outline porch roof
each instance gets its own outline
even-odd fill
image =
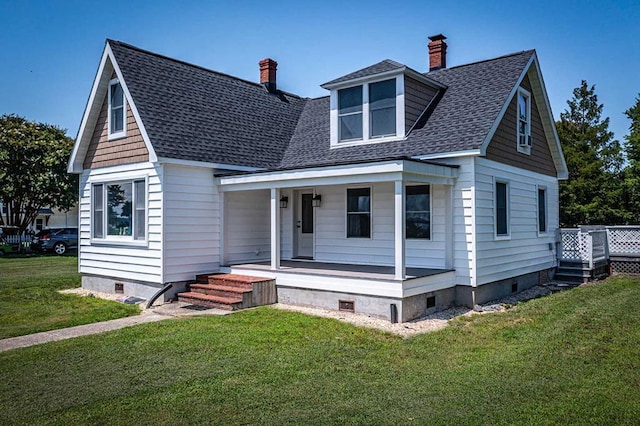
[[[220,176],[215,179],[221,191],[228,191],[279,188],[288,188],[304,186],[312,186],[350,184],[391,181],[405,181],[453,185],[458,175],[458,166],[431,162],[402,158],[371,162],[342,164],[303,168],[265,171],[224,176]]]

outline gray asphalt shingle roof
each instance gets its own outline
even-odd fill
[[[411,131],[406,140],[330,149],[329,98],[305,99],[286,93],[270,94],[260,85],[148,52],[120,42],[108,41],[157,155],[161,157],[266,168],[290,168],[349,162],[356,162],[394,157],[407,157],[476,149],[480,147],[515,84],[534,53],[530,50],[480,62],[424,73],[429,78],[447,86],[426,120]],[[396,62],[387,60],[326,83],[330,84],[405,67]]]
[[[388,59],[387,59],[375,64],[356,71],[330,81],[321,85],[323,87],[355,79],[392,71],[400,69],[405,67],[405,65],[399,63]]]
[[[120,42],[108,40],[157,156],[170,158],[257,167],[274,167],[278,166],[295,128],[300,114],[307,100],[287,93],[270,94],[261,84],[250,82],[151,53]]]
[[[521,74],[534,52],[530,50],[490,60],[439,70],[424,75],[448,87],[424,124],[414,129],[404,141],[389,142],[330,149],[329,108],[329,97],[314,99],[308,102],[300,118],[298,125],[280,166],[284,168],[326,164],[347,160],[355,161],[372,160],[377,158],[417,156],[479,149]]]

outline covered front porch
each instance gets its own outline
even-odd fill
[[[385,278],[392,271],[393,279],[401,281],[411,276],[407,268],[450,270],[453,264],[452,186],[457,176],[457,167],[440,164],[402,159],[358,164],[242,174],[218,177],[217,181],[222,201],[222,265],[268,262],[270,270],[283,270],[282,260],[303,259],[322,263],[384,267]],[[325,268],[325,272],[332,269],[344,273],[339,267]]]

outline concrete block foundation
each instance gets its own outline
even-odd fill
[[[405,298],[397,298],[373,296],[308,289],[292,287],[277,286],[278,303],[311,307],[330,310],[340,310],[340,301],[353,302],[354,312],[391,321],[391,305],[396,305],[398,322],[406,322],[447,308],[454,305],[455,289],[451,288],[417,295]]]
[[[160,284],[109,277],[84,274],[82,276],[82,288],[93,291],[108,293],[117,293],[121,292],[125,297],[132,296],[140,297],[148,300],[158,291],[165,286]],[[176,293],[186,290],[186,282],[174,283],[173,287],[161,296],[161,300],[166,302],[176,297]]]

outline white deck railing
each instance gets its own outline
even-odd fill
[[[592,269],[595,263],[608,260],[611,255],[634,257],[640,257],[640,226],[611,226],[603,229],[589,230],[574,228],[567,228],[559,229],[558,242],[558,261],[588,264]]]
[[[613,226],[607,227],[609,246],[609,251],[612,255],[636,257],[640,257],[640,226]]]

